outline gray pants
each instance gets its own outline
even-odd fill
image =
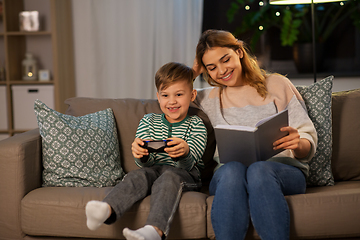
[[[122,216],[133,204],[151,194],[150,207],[150,212],[147,220],[146,225],[152,225],[157,227],[164,232],[166,237],[168,234],[171,222],[176,211],[183,191],[199,190],[201,186],[197,171],[194,167],[190,172],[183,169],[165,165],[156,165],[151,167],[147,167],[132,171],[125,175],[124,179],[114,187],[112,191],[107,195],[103,201],[109,204],[115,213],[104,223],[110,224],[114,222]]]

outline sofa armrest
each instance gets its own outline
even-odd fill
[[[42,169],[41,158],[42,154],[41,147],[41,137],[39,133],[39,129],[36,129],[14,136],[4,140],[0,141],[0,190],[1,194],[0,201],[0,230],[1,234],[0,239],[19,239],[23,237],[20,222],[20,209],[21,201],[25,195],[33,189],[41,187],[41,175]]]

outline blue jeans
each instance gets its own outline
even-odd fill
[[[261,239],[266,240],[282,240],[289,239],[290,225],[290,215],[287,203],[285,199],[285,195],[300,194],[305,193],[306,187],[306,178],[302,171],[295,167],[276,162],[268,161],[263,161],[254,163],[247,167],[239,162],[229,162],[218,169],[215,173],[210,184],[210,195],[214,195],[214,199],[212,204],[211,217],[212,224],[215,234],[217,240],[236,240],[245,238],[248,229],[250,218]]]

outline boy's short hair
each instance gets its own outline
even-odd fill
[[[159,90],[165,89],[171,85],[172,84],[180,80],[187,81],[187,82],[191,89],[193,89],[194,72],[193,72],[192,68],[189,67],[183,64],[175,62],[171,62],[164,65],[156,72],[155,77],[155,84],[158,92]]]

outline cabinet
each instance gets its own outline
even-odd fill
[[[4,89],[0,93],[7,96],[0,96],[0,101],[6,100],[5,111],[1,110],[1,119],[7,119],[7,124],[0,124],[0,135],[6,135],[11,136],[31,129],[22,128],[20,124],[14,124],[14,113],[18,113],[29,98],[24,94],[15,94],[14,90],[23,87],[51,89],[50,93],[47,91],[46,97],[51,99],[55,110],[64,113],[67,107],[64,103],[65,99],[75,96],[74,70],[72,22],[71,0],[0,0],[2,7],[2,11],[0,17],[0,67],[4,68],[5,72],[4,79],[0,80],[0,88]],[[50,81],[28,80],[22,80],[22,61],[27,53],[32,53],[38,63],[38,69],[45,69],[50,71]],[[39,17],[40,27],[39,31],[31,32],[20,31],[19,18],[20,11],[39,11]],[[30,113],[34,112],[32,103]],[[35,114],[27,117],[31,118],[35,117]],[[25,110],[29,113],[29,108]],[[42,96],[39,96],[40,101]]]
[[[33,109],[34,107],[34,100],[39,99],[43,102],[50,108],[54,109],[54,94],[53,96],[54,89],[52,85],[14,85],[11,90],[12,94],[13,102],[12,100],[13,108],[13,123],[14,129],[33,129],[38,127],[37,122],[36,116]]]

